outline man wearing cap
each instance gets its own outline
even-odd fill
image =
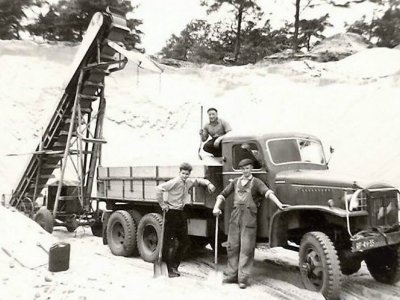
[[[207,111],[209,118],[209,123],[204,126],[200,131],[200,134],[203,142],[208,141],[203,145],[203,150],[209,153],[213,154],[214,157],[221,157],[222,155],[221,141],[224,135],[228,132],[232,130],[228,122],[218,118],[218,112],[216,108],[209,108]],[[210,135],[211,139],[207,141]]]
[[[187,163],[182,163],[179,168],[179,175],[176,177],[168,181],[157,186],[156,191],[156,196],[160,206],[164,212],[166,210],[165,223],[165,234],[163,252],[163,260],[166,264],[169,272],[169,277],[178,277],[180,274],[177,269],[189,245],[187,222],[187,218],[183,210],[186,203],[190,202],[189,194],[189,190],[194,186],[202,185],[207,187],[209,192],[211,193],[215,191],[215,187],[209,180],[200,178],[188,179],[192,170],[192,166]]]
[[[242,176],[236,178],[217,196],[215,205],[212,213],[217,216],[221,215],[220,205],[230,194],[234,193],[233,202],[233,209],[230,217],[228,238],[227,243],[227,251],[228,257],[226,277],[223,283],[239,283],[239,287],[243,289],[248,286],[248,281],[253,263],[256,243],[257,225],[257,212],[260,197],[271,200],[281,209],[285,207],[268,187],[259,179],[254,177],[251,173],[253,166],[253,161],[250,159],[244,159],[239,162],[239,166],[242,172]]]

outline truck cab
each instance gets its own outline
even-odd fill
[[[366,180],[335,173],[329,170],[322,143],[316,136],[300,133],[279,133],[273,134],[249,135],[245,136],[233,135],[227,136],[223,141],[223,154],[222,179],[224,187],[234,178],[241,175],[238,165],[241,159],[248,158],[254,161],[253,175],[259,178],[271,188],[282,203],[290,205],[287,209],[279,210],[272,201],[261,200],[258,212],[258,241],[268,241],[271,247],[281,247],[298,251],[300,270],[305,287],[323,293],[327,299],[337,299],[343,274],[348,275],[358,272],[364,260],[373,278],[380,282],[392,284],[400,281],[400,259],[399,190],[388,184]],[[227,233],[232,205],[228,198],[225,205],[224,218],[224,228]]]

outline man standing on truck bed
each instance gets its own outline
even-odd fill
[[[181,275],[177,270],[183,257],[189,245],[187,221],[187,217],[183,211],[184,206],[189,200],[189,191],[193,186],[202,185],[207,187],[209,192],[211,193],[215,191],[215,187],[209,180],[197,178],[193,179],[188,179],[192,170],[192,166],[187,163],[181,163],[178,176],[164,183],[157,186],[157,199],[163,211],[166,211],[165,224],[165,234],[163,252],[163,260],[167,265],[169,277],[177,277]],[[164,193],[168,193],[165,201],[164,199]]]
[[[203,142],[207,141],[203,146],[203,150],[209,153],[213,154],[214,157],[221,157],[222,155],[221,141],[223,136],[228,132],[232,130],[232,129],[229,123],[219,118],[218,117],[218,112],[216,108],[209,108],[207,111],[209,118],[210,122],[203,127],[200,131],[200,134]],[[211,139],[208,141],[207,140],[210,135]]]
[[[227,245],[227,251],[228,257],[226,277],[223,283],[239,283],[239,287],[243,289],[247,287],[250,274],[254,259],[254,253],[256,244],[257,224],[257,213],[260,196],[271,199],[281,210],[284,206],[270,189],[259,179],[254,177],[251,173],[253,166],[253,161],[250,159],[244,159],[239,162],[239,166],[242,172],[242,176],[234,179],[217,197],[215,205],[212,213],[217,216],[221,215],[220,205],[230,194],[234,193],[233,202],[233,209],[230,218]]]

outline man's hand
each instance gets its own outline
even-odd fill
[[[281,210],[285,210],[283,209],[287,208],[291,206],[288,204],[282,204],[279,208]]]
[[[163,204],[161,207],[163,211],[168,212],[169,208],[170,207],[166,204]]]
[[[217,217],[222,214],[221,208],[220,210],[219,208],[214,206],[213,210],[213,214]]]
[[[216,187],[211,183],[210,182],[207,186],[208,192],[210,193],[214,193],[216,189]]]

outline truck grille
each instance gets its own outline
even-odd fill
[[[386,226],[391,226],[395,225],[399,223],[398,216],[398,199],[396,190],[383,190],[379,191],[371,191],[369,194],[369,210],[371,218],[371,227]]]

